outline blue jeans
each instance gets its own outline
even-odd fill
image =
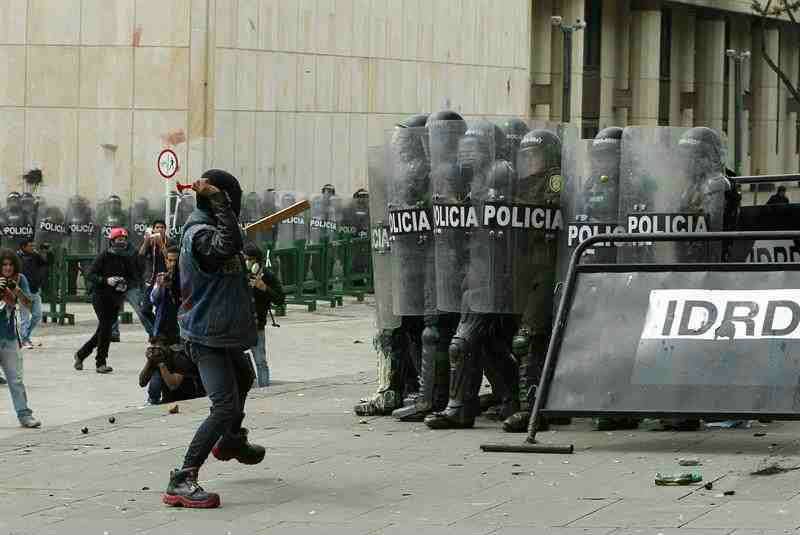
[[[148,384],[148,399],[150,403],[154,404],[158,404],[161,402],[163,381],[159,370],[157,368],[153,373],[150,380]]]
[[[23,381],[23,363],[22,356],[19,350],[17,340],[8,340],[0,339],[0,365],[8,382],[8,386],[14,408],[19,419],[32,415],[32,410],[28,407],[26,390]]]
[[[143,309],[144,293],[140,287],[130,287],[126,293],[125,299],[130,305],[148,334],[148,336],[152,336],[154,320],[151,316],[152,312],[149,315],[145,309]],[[119,321],[117,317],[112,328],[112,336],[119,337]]]
[[[251,348],[251,353],[254,361],[258,384],[259,387],[265,387],[270,385],[270,371],[267,359],[266,348],[266,338],[264,329],[260,329],[258,333],[258,340],[257,345]]]
[[[30,342],[32,332],[42,319],[42,302],[41,291],[30,294],[31,300],[30,310],[24,306],[18,307],[20,318],[20,328],[19,332],[20,338],[23,343]]]
[[[212,403],[210,414],[198,429],[188,448],[184,461],[183,468],[199,468],[204,464],[214,445],[224,435],[237,435],[240,431],[244,415],[244,405],[255,375],[249,358],[241,350],[222,348],[213,348],[189,342],[187,348],[190,358],[198,368],[204,388]]]

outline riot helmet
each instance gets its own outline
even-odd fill
[[[707,127],[695,127],[687,131],[678,142],[678,150],[681,162],[685,165],[684,171],[689,176],[701,179],[707,176],[724,174],[724,167],[722,143],[720,136],[715,130]]]
[[[520,177],[539,176],[551,169],[559,168],[561,164],[561,142],[557,135],[550,131],[542,129],[537,129],[526,134],[522,140],[517,158],[517,171]]]
[[[498,159],[502,159],[514,164],[516,159],[516,155],[523,138],[530,130],[527,124],[519,118],[514,118],[505,121],[499,126],[505,137],[504,143],[502,149],[498,151]]]

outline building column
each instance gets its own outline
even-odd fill
[[[607,2],[603,4],[602,18],[601,85],[599,128],[601,130],[610,126],[623,126],[627,125],[628,107],[618,107],[617,95],[619,91],[627,91],[629,87],[628,73],[629,69],[629,33],[630,4],[629,0],[620,0],[613,2]]]
[[[188,142],[187,166],[188,177],[199,176],[208,166],[213,149],[215,105],[214,93],[215,75],[214,61],[216,48],[215,39],[216,0],[191,0],[190,73],[188,122],[187,142]]]
[[[694,125],[703,126],[722,131],[724,112],[724,67],[726,59],[725,52],[725,20],[721,18],[699,18],[696,23],[695,103],[694,118]]]
[[[580,130],[582,121],[583,67],[584,41],[582,31],[573,34],[572,49],[572,76],[571,99],[571,123],[577,125]],[[561,121],[562,103],[563,65],[564,42],[562,32],[554,28],[552,35],[551,61],[552,69],[552,105],[550,110],[551,120]],[[565,24],[574,24],[579,19],[584,20],[584,0],[555,0],[554,5],[555,15],[561,15]]]
[[[630,124],[637,125],[658,125],[659,105],[661,13],[659,3],[653,1],[637,0],[632,3],[632,12],[630,50],[630,85],[631,95]]]
[[[674,7],[672,13],[671,67],[670,99],[670,125],[691,127],[694,123],[694,110],[684,98],[683,94],[692,95],[695,91],[695,41],[696,15],[694,10],[680,7]]]
[[[788,173],[800,171],[800,164],[798,160],[797,143],[797,126],[798,114],[795,110],[800,103],[793,103],[794,98],[783,83],[779,83],[780,127],[780,150],[782,166],[781,172]],[[789,27],[784,27],[781,32],[781,54],[780,67],[795,87],[798,87],[798,78],[800,67],[800,41],[797,29]],[[794,199],[797,203],[800,199]]]
[[[747,51],[753,51],[752,28],[751,18],[743,16],[735,16],[730,19],[731,28],[729,48],[742,52]],[[730,156],[730,161],[733,162],[733,153],[736,139],[735,122],[736,101],[735,84],[735,66],[733,60],[726,57],[729,64],[729,69],[727,82],[729,88],[727,105],[728,109],[728,149]],[[746,108],[742,113],[742,138],[742,170],[743,174],[749,174],[750,170],[749,139],[750,111]],[[750,90],[752,57],[742,61],[742,90],[746,92]]]
[[[769,26],[764,29],[758,27],[753,30],[752,81],[752,106],[751,110],[752,138],[751,154],[752,158],[752,174],[768,174],[779,171],[777,154],[776,137],[778,105],[778,81],[776,75],[761,55],[762,42],[773,61],[777,61],[779,53],[779,43],[780,39],[778,29]]]
[[[533,0],[533,5],[531,23],[531,72],[532,94],[531,115],[534,120],[549,121],[551,116],[551,105],[556,89],[552,72],[552,63],[553,27],[550,19],[553,14],[553,0]],[[558,62],[560,73],[560,58]],[[545,89],[549,86],[550,90]]]

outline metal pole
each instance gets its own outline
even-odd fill
[[[572,60],[572,36],[573,32],[571,28],[565,28],[561,28],[564,39],[563,76],[562,115],[562,122],[567,123],[571,122],[571,82]]]
[[[742,119],[744,106],[743,90],[742,83],[743,59],[740,55],[734,58],[735,72],[735,128],[734,159],[734,165],[737,175],[741,175],[743,171],[742,167],[743,153],[742,155],[743,139],[743,123]]]

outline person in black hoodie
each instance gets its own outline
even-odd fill
[[[128,232],[122,228],[113,228],[109,235],[110,247],[98,255],[85,276],[92,287],[92,304],[98,319],[98,325],[94,334],[74,355],[74,369],[83,370],[83,362],[96,348],[96,372],[102,374],[112,373],[113,369],[107,365],[108,351],[111,340],[112,328],[121,308],[130,284],[139,279],[138,268],[135,255],[128,254]]]

